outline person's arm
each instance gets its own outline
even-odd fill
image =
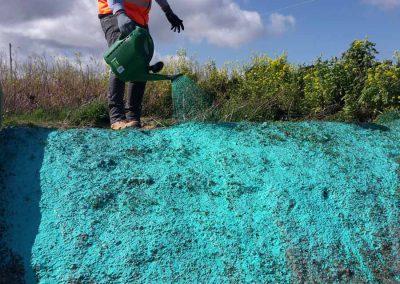
[[[183,21],[177,16],[174,13],[169,5],[167,0],[154,0],[157,2],[164,12],[168,20],[171,24],[171,30],[178,31],[179,34],[182,28],[183,31],[184,29]]]
[[[110,8],[113,10],[113,14],[117,17],[118,26],[121,33],[123,37],[127,36],[136,28],[136,24],[126,15],[123,4],[123,0],[107,0]]]
[[[109,6],[113,11],[114,15],[115,14],[120,11],[123,10],[124,10],[123,1],[124,0],[107,0]]]
[[[169,6],[168,1],[166,0],[155,0],[165,13],[166,10]]]

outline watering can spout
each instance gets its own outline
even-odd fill
[[[161,81],[165,80],[169,81],[173,81],[177,79],[182,76],[184,75],[182,74],[173,75],[155,74],[150,73],[145,76],[146,81]]]
[[[154,43],[148,31],[140,27],[136,27],[134,31],[130,35],[115,42],[105,54],[104,58],[106,62],[110,67],[113,73],[121,80],[125,82],[138,81],[155,81],[168,80],[172,81],[181,76],[179,75],[166,75],[151,73],[149,73],[149,65],[154,53]]]

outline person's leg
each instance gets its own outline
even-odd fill
[[[109,108],[110,120],[111,124],[126,119],[125,114],[124,99],[125,87],[125,83],[121,81],[116,77],[114,73],[110,72],[109,87],[108,104]]]
[[[125,87],[125,83],[117,78],[114,73],[110,72],[109,88],[108,101],[110,116],[111,125],[116,122],[121,121],[126,119],[125,114],[124,99]],[[113,15],[109,15],[101,19],[100,18],[102,28],[104,33],[109,47],[113,44],[119,39],[120,33],[116,17]]]
[[[127,111],[127,112],[126,116],[128,121],[130,121],[137,122],[137,126],[140,127],[140,122],[142,111],[142,107],[143,97],[145,92],[146,82],[132,82],[134,83],[129,83],[128,90]]]

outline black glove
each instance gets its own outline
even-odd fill
[[[179,34],[182,28],[183,31],[184,29],[183,21],[177,16],[173,13],[172,9],[168,6],[164,11],[165,11],[165,14],[168,20],[171,24],[171,31],[172,29],[175,33],[177,31]]]
[[[136,24],[128,17],[124,11],[120,11],[115,15],[117,16],[118,26],[121,33],[122,37],[126,37],[127,36],[136,28]]]
[[[157,62],[156,64],[149,66],[149,70],[153,72],[154,73],[159,73],[164,67],[164,63],[162,62]]]

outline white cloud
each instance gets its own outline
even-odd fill
[[[388,10],[391,9],[395,8],[400,7],[400,0],[363,0],[364,3],[376,6],[382,9]]]
[[[205,40],[211,44],[219,46],[236,47],[241,44],[246,43],[255,39],[262,34],[264,28],[259,12],[243,10],[236,3],[231,0],[175,0],[172,4],[178,15],[184,19],[185,27],[185,36],[194,42],[199,42]],[[167,31],[169,25],[164,22],[160,24],[164,27],[163,31]],[[154,21],[164,21],[163,16],[157,17]],[[156,29],[163,29],[160,25],[156,25]]]
[[[107,47],[97,14],[97,5],[95,0],[71,0],[67,9],[54,0],[38,0],[41,6],[34,10],[36,6],[21,0],[17,0],[20,15],[33,15],[29,17],[21,16],[18,20],[4,18],[0,18],[0,46],[4,50],[10,41],[21,48],[19,53],[28,54],[33,52],[40,53],[46,53],[51,55],[66,54],[77,51],[85,54],[101,55]],[[194,42],[206,41],[210,44],[222,47],[236,47],[266,35],[266,31],[270,34],[282,34],[295,24],[295,19],[291,16],[276,14],[271,15],[267,26],[264,26],[261,16],[258,12],[244,10],[237,4],[237,0],[176,0],[170,2],[173,9],[184,21],[185,31],[179,35],[170,31],[170,26],[161,10],[155,3],[152,11],[150,29],[158,44],[175,43],[180,42],[184,44],[187,40]],[[45,11],[43,7],[49,7],[53,5]]]
[[[296,22],[295,18],[293,16],[289,15],[286,16],[278,13],[272,13],[269,18],[269,22],[266,28],[268,33],[271,34],[277,35],[281,35],[288,31],[291,28],[295,26]]]
[[[72,2],[71,12],[53,17],[36,18],[29,20],[0,26],[0,38],[2,45],[6,39],[15,45],[21,47],[22,51],[42,53],[44,51],[51,54],[55,54],[68,49],[72,51],[77,51],[84,50],[92,52],[100,51],[100,49],[104,50],[105,46],[104,36],[102,33],[97,16],[97,10],[93,8],[93,1],[89,0],[77,1]]]
[[[173,61],[177,61],[183,58],[176,54],[172,55],[163,55],[156,51],[150,64],[154,64],[159,61],[161,61],[165,63],[171,62]],[[189,60],[191,59],[185,55],[184,59]]]

